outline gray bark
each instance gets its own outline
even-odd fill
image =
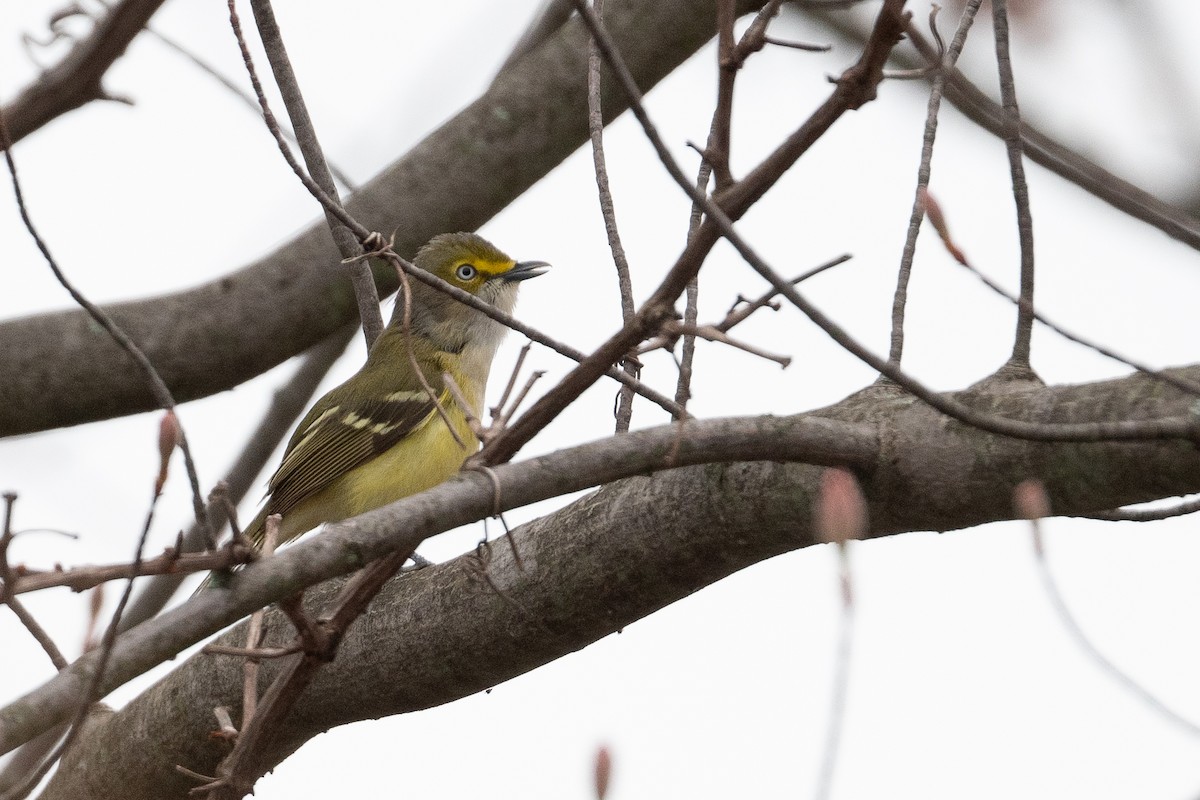
[[[610,483],[593,494],[514,532],[527,571],[516,570],[506,542],[494,542],[487,575],[507,596],[496,595],[470,556],[394,580],[347,637],[336,660],[325,669],[274,740],[268,760],[276,764],[315,734],[347,722],[426,708],[478,692],[576,650],[752,563],[816,543],[811,514],[820,467],[761,460],[684,467]],[[712,445],[731,454],[748,435],[766,457],[854,463],[871,508],[870,536],[929,530],[946,531],[1012,517],[1011,489],[1028,476],[1044,480],[1057,514],[1074,514],[1200,490],[1200,455],[1192,443],[1040,444],[980,433],[886,387],[874,387],[820,413],[787,418],[731,421]],[[118,713],[96,715],[44,797],[184,797],[191,784],[174,772],[174,764],[210,773],[223,752],[207,737],[214,705],[240,707],[241,671],[235,660],[197,655]],[[1162,418],[1188,414],[1193,399],[1143,376],[1092,384],[1046,388],[1033,381],[999,382],[961,393],[958,398],[1005,416],[1048,422]],[[302,568],[311,579],[313,558],[346,559],[350,539],[359,555],[374,552],[372,531],[397,533],[441,509],[459,521],[454,509],[485,516],[491,499],[486,480],[447,483],[444,494],[422,505],[407,501],[360,518],[349,535],[340,527],[282,553],[275,577],[263,577],[272,562],[262,562],[244,574],[258,585],[286,585]],[[522,463],[501,468],[505,497],[520,503],[540,483],[558,480],[548,465],[515,476]],[[272,614],[272,642],[289,638],[287,626]],[[628,467],[632,448],[608,468],[644,470],[644,462]],[[684,438],[681,461],[702,457]],[[572,458],[583,472],[597,467],[577,453]],[[719,423],[688,423],[698,435]],[[186,620],[209,609],[199,607],[178,615]],[[222,640],[239,643],[243,634],[236,629]],[[1200,378],[1200,366],[1179,373]],[[617,437],[602,444],[615,447],[628,437]]]
[[[574,20],[544,44],[501,74],[487,92],[349,198],[345,208],[368,228],[387,235],[396,230],[396,251],[409,257],[431,236],[446,231],[475,230],[587,141],[586,76],[586,31]],[[354,294],[324,221],[318,222],[272,253],[215,281],[172,295],[111,305],[106,309],[150,358],[179,403],[229,389],[300,353],[357,316]],[[153,409],[157,404],[128,357],[80,310],[72,310],[7,321],[0,330],[0,437],[83,423]],[[648,90],[715,35],[715,13],[712,0],[613,0],[604,17],[642,89]],[[624,96],[606,82],[603,103],[608,121],[627,108]],[[397,280],[391,269],[376,265],[375,276],[381,295],[395,291]]]

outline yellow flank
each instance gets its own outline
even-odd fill
[[[458,472],[466,458],[478,448],[478,443],[461,408],[452,399],[448,404],[443,398],[443,405],[463,445],[458,443],[437,411],[432,412],[401,442],[372,459],[340,476],[285,515],[280,526],[281,541],[287,541],[325,522],[339,521],[388,504],[438,485]]]

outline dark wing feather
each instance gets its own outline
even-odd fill
[[[299,502],[324,488],[335,479],[387,450],[408,435],[435,411],[435,404],[423,389],[398,389],[393,392],[368,392],[370,399],[351,399],[344,385],[333,390],[314,407],[302,422],[290,441],[282,463],[269,482],[270,499],[268,505],[270,512],[286,516]],[[429,381],[444,406],[449,399],[439,378]]]

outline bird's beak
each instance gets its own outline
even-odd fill
[[[518,262],[509,270],[498,277],[507,282],[521,281],[539,276],[550,270],[551,266],[549,263],[542,261],[525,261],[523,262]]]

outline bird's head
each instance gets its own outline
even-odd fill
[[[421,248],[414,260],[416,266],[508,313],[513,311],[520,282],[544,274],[551,266],[543,261],[516,262],[478,234],[462,232],[437,235]],[[412,325],[450,348],[467,341],[499,341],[504,331],[502,326],[445,294],[418,281],[410,281],[413,293],[412,306]],[[403,300],[398,298],[394,320],[402,314]]]
[[[421,248],[414,261],[415,265],[464,290],[472,293],[510,314],[515,304],[518,284],[522,281],[545,273],[551,266],[544,261],[517,262],[477,234],[464,232],[437,235]]]

